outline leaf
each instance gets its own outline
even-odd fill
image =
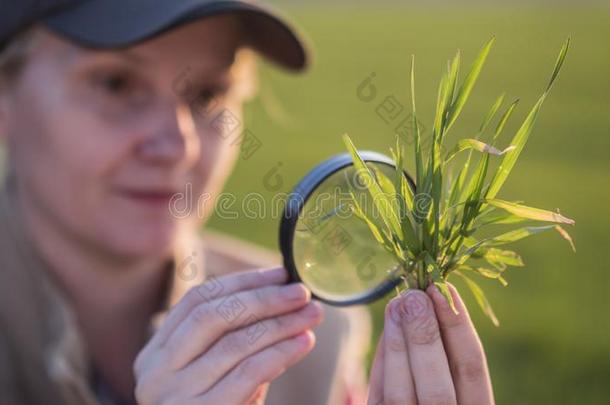
[[[433,248],[430,250],[436,255],[438,249],[438,245],[440,232],[440,205],[442,189],[442,173],[441,166],[442,165],[438,164],[434,171],[433,175],[432,196],[431,194],[432,206],[432,216],[434,225],[433,242]],[[437,149],[436,158],[440,158],[440,153]]]
[[[505,211],[491,211],[485,214],[482,214],[477,217],[477,221],[480,221],[473,230],[477,230],[485,226],[490,225],[511,224],[523,222],[528,220]]]
[[[456,307],[451,293],[446,282],[443,278],[441,269],[436,262],[429,253],[426,253],[424,258],[427,268],[432,269],[428,271],[431,275],[432,281],[439,291],[447,301],[449,305],[455,314],[459,313]]]
[[[487,57],[496,38],[492,37],[485,45],[480,52],[474,62],[469,72],[459,90],[449,112],[447,120],[447,130],[452,126],[461,112],[476,82]]]
[[[556,225],[546,225],[548,226],[530,227],[524,227],[516,230],[510,231],[494,237],[487,238],[477,242],[473,245],[468,247],[465,251],[458,255],[454,259],[449,265],[451,267],[459,266],[465,262],[482,247],[497,246],[515,242],[535,234],[555,229]]]
[[[396,197],[397,193],[396,189],[393,182],[375,165],[371,165],[371,169],[374,175],[374,179],[376,180],[380,187],[383,193],[387,194],[392,198]]]
[[[515,109],[519,102],[519,99],[516,99],[507,109],[501,117],[496,127],[492,141],[493,145],[497,139],[502,132],[508,120],[513,113]]]
[[[400,227],[405,240],[408,246],[418,246],[417,240],[413,228],[406,211],[403,206],[404,202],[402,199],[401,194],[397,193],[394,183],[376,166],[372,166],[372,169],[381,188],[384,193],[390,196],[390,202],[392,205],[393,209],[398,215],[400,222]],[[405,177],[403,172],[401,177]]]
[[[559,233],[561,237],[568,241],[573,251],[576,252],[575,244],[574,243],[571,237],[568,232],[559,225],[555,225],[555,230]]]
[[[473,267],[466,265],[462,265],[458,267],[457,271],[461,271],[463,270],[475,273],[483,277],[491,279],[498,280],[503,286],[507,286],[508,284],[502,276],[504,269],[496,269],[498,268],[491,269],[483,267]]]
[[[545,91],[536,103],[516,133],[510,144],[515,146],[515,150],[509,154],[506,155],[497,170],[491,182],[485,197],[490,199],[495,197],[505,182],[508,176],[512,170],[528,139],[540,110],[564,62],[569,46],[570,40],[568,39],[564,44],[560,52],[557,60],[549,83]]]
[[[394,187],[397,189],[397,210],[402,231],[407,244],[415,255],[419,252],[421,245],[416,233],[411,217],[413,210],[413,205],[414,191],[408,181],[407,177],[402,168],[402,154],[403,146],[400,141],[400,137],[396,137],[396,151],[394,154],[396,164],[395,171]]]
[[[377,181],[376,181],[370,168],[365,164],[351,140],[346,133],[343,137],[345,144],[352,158],[354,166],[358,172],[367,188],[384,222],[393,233],[397,235],[402,240],[403,236],[399,220],[395,211],[393,210],[391,201],[381,188]]]
[[[506,93],[502,93],[496,100],[488,112],[486,116],[479,129],[479,134],[482,134],[488,126],[491,121],[499,109],[503,102]]]
[[[371,232],[377,241],[381,244],[389,244],[389,241],[386,240],[376,224],[367,216],[356,197],[352,191],[350,191],[350,195],[352,199],[352,203],[351,207],[353,213],[367,224]]]
[[[446,281],[442,280],[440,281],[434,281],[434,284],[438,289],[441,294],[447,301],[454,314],[459,314],[458,310],[457,309],[453,298]]]
[[[455,271],[454,274],[458,275],[465,281],[468,287],[474,296],[477,303],[482,310],[490,319],[495,326],[499,326],[499,322],[492,308],[483,291],[478,284],[468,277],[459,271]]]
[[[464,212],[462,222],[462,230],[467,230],[470,224],[477,214],[480,206],[480,200],[489,162],[489,155],[483,155],[475,172],[468,186],[465,190],[465,194],[464,196],[467,201],[464,207]]]
[[[503,250],[495,248],[488,248],[483,252],[482,257],[494,267],[499,268],[509,266],[521,267],[525,265],[521,257],[516,252],[508,250]]]
[[[405,207],[401,206],[401,208],[405,208],[411,211],[413,208],[413,192],[403,168],[403,156],[404,146],[400,136],[396,136],[396,150],[392,151],[395,164],[395,173],[394,186],[396,191],[405,203]],[[399,212],[400,219],[406,214],[402,212]]]
[[[525,227],[515,230],[507,232],[495,237],[484,240],[478,243],[489,245],[499,245],[511,243],[523,239],[532,235],[554,229],[556,227],[553,225],[547,225],[549,226],[529,227]]]
[[[569,242],[573,250],[575,251],[574,243],[568,233],[559,225],[546,225],[548,226],[530,227],[526,227],[505,233],[501,235],[488,239],[484,240],[478,243],[496,246],[514,242],[523,239],[532,235],[550,230],[554,230],[558,232],[562,238]]]
[[[564,62],[570,45],[571,39],[569,36],[564,43],[556,61],[554,69],[546,89],[547,93],[549,91],[558,75]]]
[[[461,59],[461,54],[459,50],[458,50],[453,60],[449,65],[448,72],[448,89],[449,87],[448,101],[451,102],[454,98],[455,93],[457,88],[457,82],[459,70]]]
[[[437,97],[436,111],[435,115],[434,124],[433,141],[433,145],[440,139],[444,130],[444,125],[446,113],[450,100],[448,99],[449,89],[449,85],[448,78],[446,74],[444,74],[441,79],[439,86]]]
[[[416,111],[415,92],[415,57],[413,54],[411,64],[411,90],[412,112],[412,124],[414,136],[414,151],[416,167],[416,183],[419,187],[423,182],[423,164],[421,149],[421,137],[419,132],[419,128]]]
[[[491,205],[502,209],[519,217],[529,219],[540,221],[559,223],[574,225],[575,221],[572,219],[565,217],[558,213],[541,209],[529,207],[515,203],[497,199],[488,199],[484,201]]]
[[[483,153],[487,153],[492,155],[499,156],[503,155],[508,152],[509,152],[516,148],[514,146],[510,146],[504,149],[505,150],[500,150],[490,145],[480,141],[476,139],[466,138],[468,139],[461,139],[456,145],[452,151],[448,153],[445,159],[445,164],[447,163],[460,152],[469,149],[475,150]]]

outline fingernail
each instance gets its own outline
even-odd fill
[[[308,330],[298,335],[294,338],[295,341],[302,345],[309,345],[310,342],[315,339],[315,336],[314,336],[312,331]]]
[[[280,295],[284,298],[290,300],[301,300],[307,298],[309,294],[308,290],[300,283],[294,283],[296,284],[291,284],[284,286],[280,287]]]
[[[430,296],[431,298],[439,293],[438,287],[435,284],[431,283],[426,289],[424,292]]]
[[[319,316],[323,313],[323,309],[321,305],[317,301],[313,301],[310,303],[305,307],[303,312],[308,316],[314,318]]]
[[[403,315],[407,321],[411,321],[428,312],[430,307],[430,302],[426,295],[421,291],[413,290],[409,290],[401,300],[402,305]]]
[[[388,313],[390,320],[394,323],[398,325],[401,323],[402,313],[401,301],[401,297],[396,297],[389,302],[388,307]]]

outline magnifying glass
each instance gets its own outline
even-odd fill
[[[345,153],[333,157],[321,163],[302,179],[287,198],[280,226],[280,245],[285,267],[288,271],[292,281],[303,282],[318,300],[332,305],[343,306],[367,303],[381,298],[400,283],[398,263],[392,254],[388,253],[376,240],[367,223],[354,212],[355,200],[358,208],[366,213],[369,218],[381,220],[362,177],[358,173],[349,154]],[[394,179],[396,170],[392,159],[376,152],[360,151],[360,156],[374,173],[383,173],[390,179]],[[414,188],[414,181],[405,173],[409,185]]]

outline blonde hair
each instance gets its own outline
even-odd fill
[[[248,102],[257,95],[259,88],[258,73],[255,52],[249,48],[239,48],[236,53],[235,61],[231,69],[231,75],[233,76],[235,85],[235,90],[240,100]]]

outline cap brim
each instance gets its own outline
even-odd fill
[[[243,22],[246,46],[250,46],[275,63],[291,71],[303,71],[309,66],[309,52],[301,34],[274,11],[267,7],[243,1],[212,1],[206,0],[158,1],[137,2],[122,0],[105,0],[103,1],[90,1],[59,11],[44,18],[42,22],[52,30],[83,45],[96,48],[124,48],[161,34],[179,25],[202,18],[227,13],[238,13]]]

